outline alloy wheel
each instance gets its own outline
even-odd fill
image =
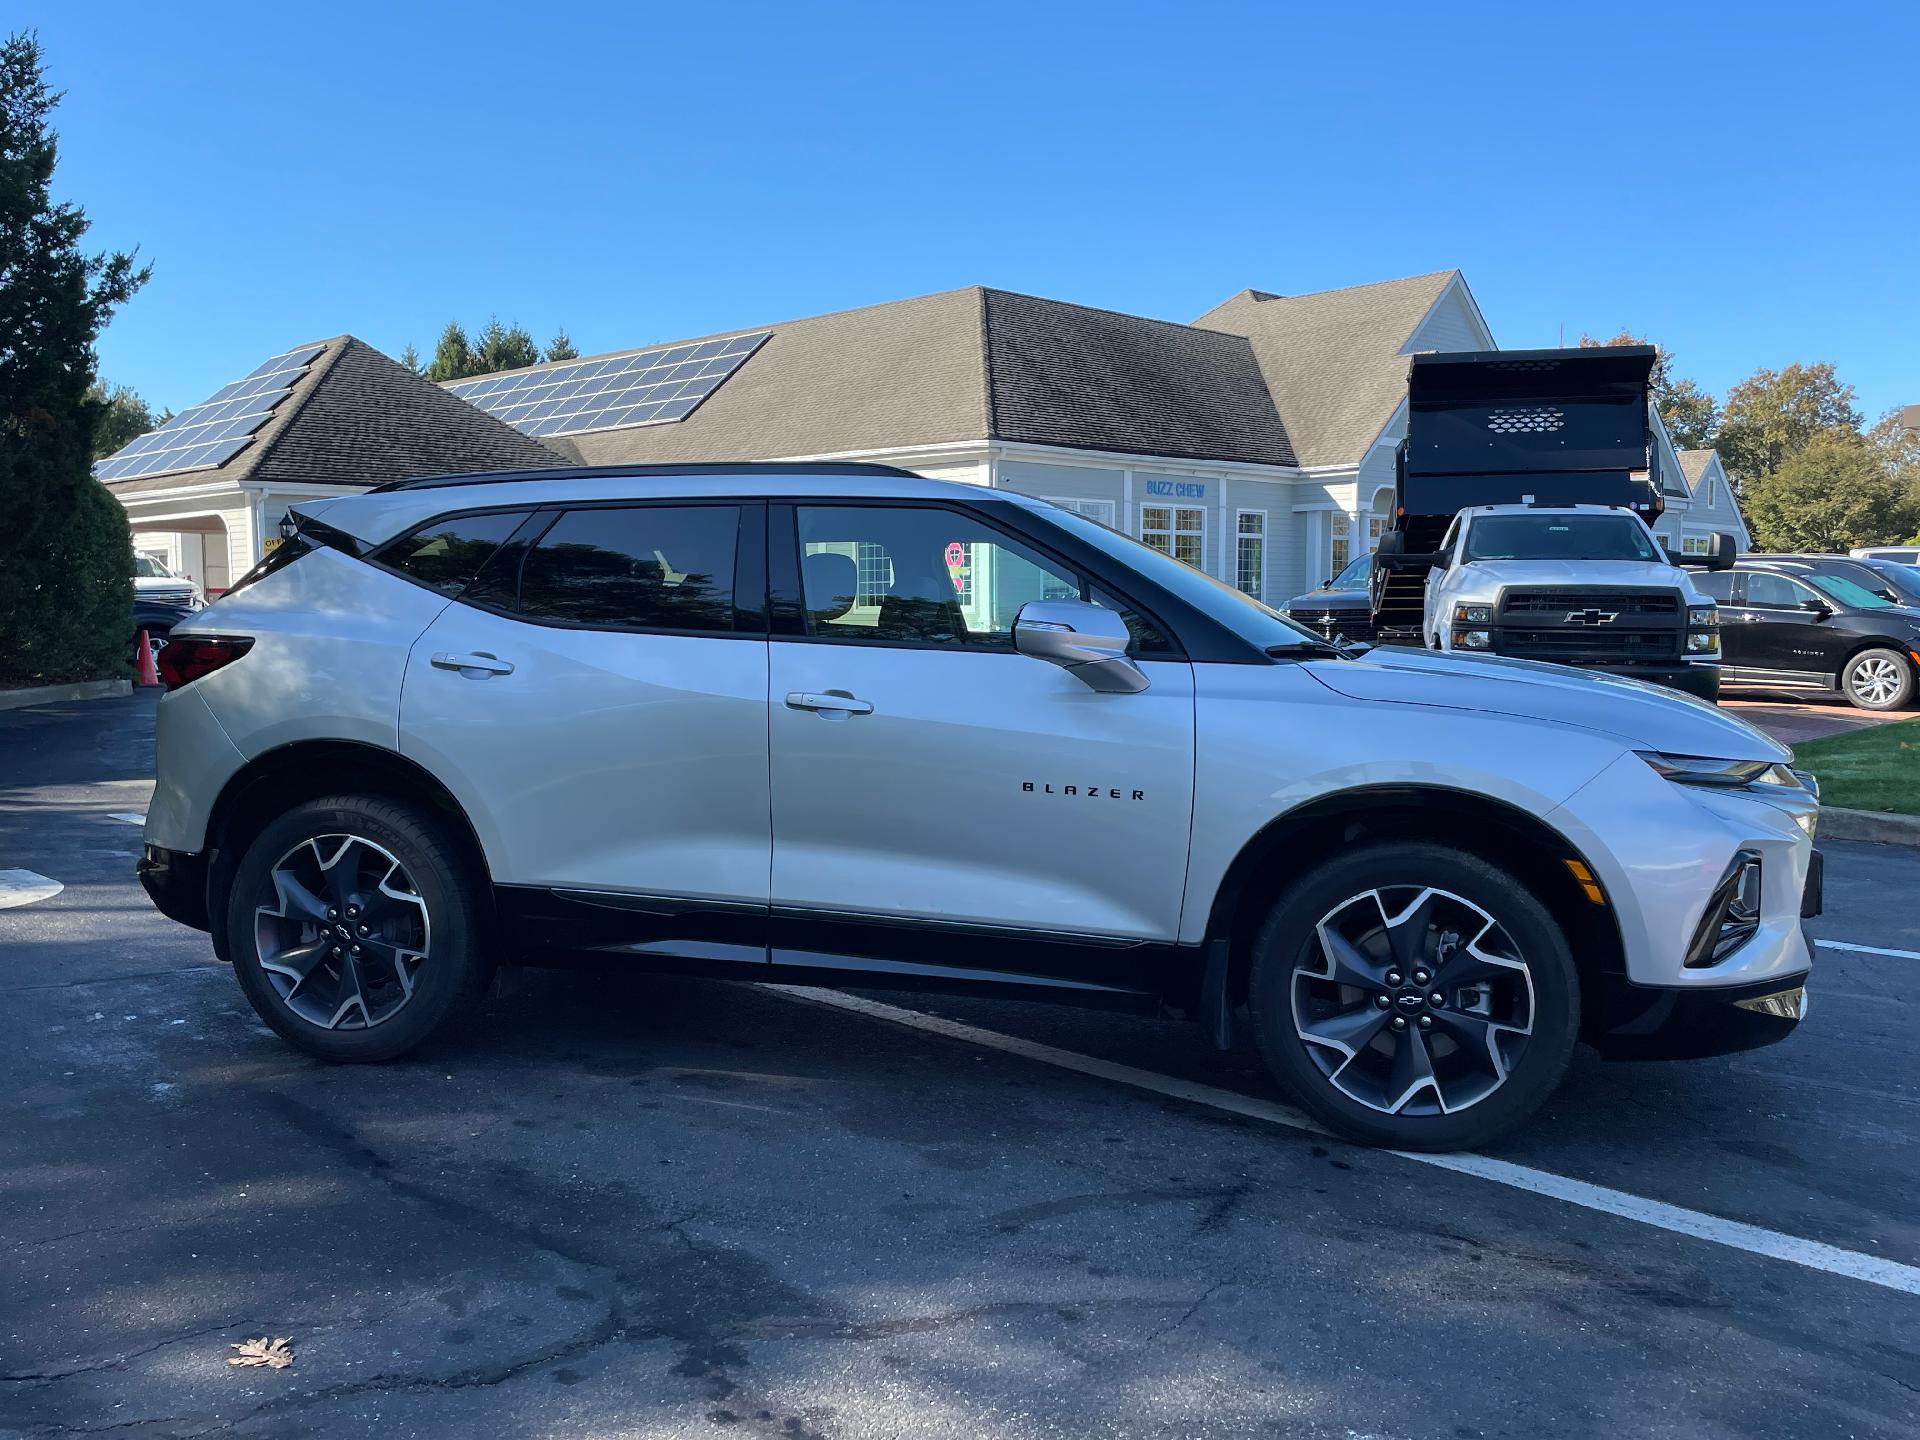
[[[1382,1114],[1413,1116],[1455,1114],[1484,1100],[1504,1084],[1523,1053],[1534,1022],[1535,1002],[1531,971],[1510,936],[1486,910],[1461,896],[1431,887],[1405,886],[1370,889],[1333,906],[1316,924],[1314,945],[1292,972],[1292,1013],[1297,1035],[1324,1078],[1347,1097]]]
[[[322,1029],[365,1029],[387,1021],[412,999],[418,967],[428,958],[431,936],[428,908],[398,858],[379,844],[360,836],[333,834],[306,839],[287,852],[269,871],[276,902],[256,909],[255,938],[261,967],[288,1010]]]
[[[1889,705],[1901,689],[1904,678],[1896,662],[1883,656],[1871,656],[1857,663],[1852,671],[1850,687],[1855,697],[1868,705]]]

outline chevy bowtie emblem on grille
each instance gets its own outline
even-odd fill
[[[1617,618],[1617,612],[1607,612],[1594,608],[1584,610],[1567,612],[1564,623],[1571,625],[1596,626],[1613,623]]]

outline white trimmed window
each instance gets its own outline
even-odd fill
[[[1263,597],[1265,553],[1266,512],[1242,510],[1236,513],[1236,585],[1244,592],[1258,599]]]
[[[1345,569],[1352,557],[1352,519],[1345,511],[1332,511],[1331,516],[1331,573],[1337,576]]]
[[[1160,550],[1197,569],[1204,570],[1206,512],[1202,508],[1153,505],[1142,505],[1140,513],[1140,539],[1146,544]]]
[[[1117,506],[1115,501],[1104,499],[1074,499],[1050,496],[1042,498],[1060,507],[1080,514],[1099,523],[1112,527],[1115,523]]]

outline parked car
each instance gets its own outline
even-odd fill
[[[1884,595],[1884,578],[1860,561],[1834,556],[1800,555],[1742,556],[1733,571],[1704,576],[1694,582],[1717,597],[1722,621],[1723,685],[1838,694],[1858,708],[1878,711],[1903,709],[1913,701],[1920,678],[1920,608],[1895,604]]]
[[[1849,558],[1860,560],[1882,560],[1920,566],[1920,545],[1880,546],[1855,548],[1849,551]]]
[[[1371,643],[1374,633],[1369,589],[1374,556],[1367,554],[1353,560],[1319,589],[1295,597],[1282,608],[1288,617],[1329,639]]]
[[[1616,1055],[1700,1055],[1769,1044],[1794,1030],[1812,958],[1800,921],[1820,908],[1815,793],[1779,743],[1716,709],[1647,686],[1494,657],[1338,647],[1172,557],[1045,501],[870,466],[738,465],[447,476],[296,506],[292,537],[163,651],[156,780],[138,873],[159,909],[211,935],[262,1019],[297,1049],[334,1061],[379,1061],[410,1051],[476,1002],[498,960],[584,962],[832,986],[964,989],[1194,1016],[1223,1047],[1240,1011],[1274,1073],[1321,1121],[1365,1142],[1439,1149],[1477,1145],[1522,1123],[1557,1086],[1578,1038]]]
[[[144,632],[155,655],[167,644],[172,630],[205,607],[195,597],[181,603],[151,599],[136,590],[132,608],[131,642],[137,645],[140,634]]]

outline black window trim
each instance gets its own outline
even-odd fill
[[[522,502],[441,512],[381,544],[361,558],[378,569],[456,604],[521,623],[545,628],[765,643],[768,639],[768,586],[763,561],[756,576],[749,567],[766,553],[766,500],[761,497],[690,497],[596,498],[577,501],[548,501],[532,506]],[[519,543],[525,546],[521,564],[564,514],[584,510],[663,508],[736,508],[739,522],[735,540],[734,609],[735,629],[727,631],[569,621],[528,614],[465,594],[492,561],[492,557],[453,595],[384,562],[381,556],[428,528],[455,520],[493,514],[527,512],[527,520],[500,543],[500,550]],[[741,607],[743,594],[758,598],[759,606]]]
[[[1133,655],[1135,662],[1190,661],[1179,635],[1150,607],[1139,602],[1127,587],[1112,583],[1105,567],[1093,566],[1060,553],[1060,549],[962,500],[918,497],[822,495],[783,497],[769,508],[769,614],[771,639],[784,642],[870,648],[977,654],[1014,654],[1013,647],[987,643],[912,641],[856,636],[808,635],[801,576],[798,508],[931,509],[962,515],[1078,575],[1083,589],[1101,589],[1135,611],[1167,638],[1173,648]]]

